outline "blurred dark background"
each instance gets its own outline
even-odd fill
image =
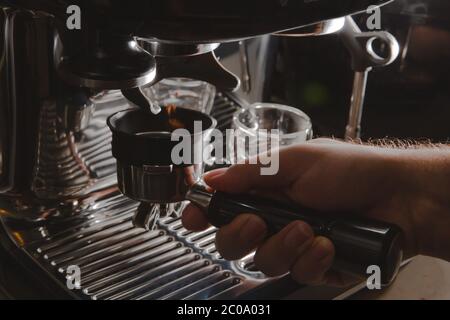
[[[400,56],[391,66],[373,69],[369,76],[362,125],[362,139],[393,138],[423,140],[446,143],[450,141],[450,0],[396,0],[381,8],[381,29],[386,30],[394,35],[400,44]],[[316,134],[343,138],[348,117],[354,75],[350,65],[350,55],[337,34],[314,37],[290,38],[273,36],[247,41],[252,79],[252,92],[243,94],[248,102],[270,101],[294,106],[303,110],[312,118]],[[239,75],[242,71],[238,56],[239,46],[235,43],[221,46],[219,54],[226,66]],[[366,24],[368,15],[362,14],[353,17],[363,31],[367,31]]]
[[[430,139],[435,142],[450,142],[450,0],[398,0],[382,8],[382,28],[392,33],[401,44],[400,56],[394,64],[384,68],[374,69],[369,76],[363,120],[363,139],[393,137],[405,139]],[[353,78],[353,73],[350,67],[350,56],[337,35],[303,38],[282,38],[278,40],[279,49],[276,59],[275,69],[265,99],[297,106],[311,116],[319,134],[330,136],[342,137],[346,125]],[[354,17],[360,27],[364,30],[367,19],[366,14]]]

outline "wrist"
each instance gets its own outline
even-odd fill
[[[413,226],[416,245],[418,254],[428,255],[450,260],[450,148],[435,149],[408,150],[398,151],[396,157],[398,177],[398,192]]]

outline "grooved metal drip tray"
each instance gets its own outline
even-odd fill
[[[56,232],[40,227],[34,231],[45,236],[39,240],[33,241],[24,247],[34,259],[63,285],[70,279],[74,266],[80,270],[81,289],[74,291],[78,297],[85,299],[216,299],[235,298],[269,281],[253,267],[250,257],[238,262],[228,262],[222,259],[216,250],[214,242],[215,229],[211,228],[199,233],[191,232],[182,227],[180,218],[164,218],[160,220],[158,229],[150,232],[133,227],[131,219],[137,207],[136,203],[114,192],[114,194],[91,205],[65,223],[57,223],[60,229]]]

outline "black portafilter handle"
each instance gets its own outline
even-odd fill
[[[402,232],[400,228],[393,224],[351,216],[344,213],[325,214],[296,204],[292,205],[253,195],[238,195],[219,192],[212,192],[203,185],[195,185],[188,193],[186,198],[205,212],[210,223],[217,228],[228,224],[241,213],[252,213],[257,215],[265,221],[269,229],[269,235],[276,233],[293,221],[300,220],[309,224],[317,235],[324,236],[331,240],[335,247],[335,261],[332,269],[366,278],[373,274],[373,269],[367,269],[371,266],[379,267],[382,286],[389,285],[394,279],[398,271],[403,258],[402,241]]]

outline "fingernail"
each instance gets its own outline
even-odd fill
[[[254,243],[261,239],[265,236],[267,228],[264,222],[258,219],[254,218],[249,218],[241,228],[240,235],[241,239],[245,241],[247,243]]]
[[[325,259],[329,257],[332,253],[332,249],[330,246],[329,241],[323,238],[317,238],[312,245],[311,254],[315,260],[320,261]]]
[[[311,228],[306,224],[302,222],[297,222],[291,229],[287,234],[283,240],[285,248],[289,250],[294,250],[301,246],[306,242],[313,237],[313,234]]]

